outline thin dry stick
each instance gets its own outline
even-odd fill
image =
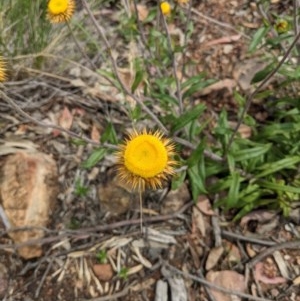
[[[155,58],[147,43],[146,37],[144,32],[143,27],[140,20],[139,15],[138,9],[137,5],[136,0],[133,1],[135,13],[136,17],[138,30],[140,34],[142,44],[144,49],[146,49],[149,55],[152,60],[155,60]],[[159,76],[162,76],[162,74],[159,68],[156,68],[156,72],[157,72]],[[146,59],[146,63],[149,64],[147,60]]]
[[[47,128],[51,128],[56,129],[67,134],[72,137],[79,139],[96,146],[100,146],[100,143],[92,140],[88,138],[63,128],[60,126],[52,124],[45,123],[36,119],[32,117],[24,111],[9,97],[2,91],[0,89],[0,96],[16,110],[17,112],[28,120],[42,127]],[[103,144],[103,146],[113,148],[111,149],[116,149],[116,146],[108,144]]]
[[[90,299],[79,299],[79,301],[109,301],[116,300],[122,298],[124,298],[127,294],[128,296],[129,290],[130,292],[130,287],[126,287],[120,292],[118,292],[113,294],[107,295],[109,296],[98,297]]]
[[[240,234],[233,233],[225,230],[221,230],[221,233],[222,237],[234,239],[240,241],[249,242],[255,244],[266,246],[273,246],[277,243],[276,242],[260,239],[259,239],[252,237],[248,237],[244,235]]]
[[[186,21],[184,33],[184,41],[183,46],[185,47],[187,46],[188,30],[188,26],[191,21],[191,15],[193,3],[193,0],[189,1],[186,17]],[[182,67],[181,71],[182,75],[185,74],[185,70],[186,64],[184,62],[185,62],[186,54],[188,52],[184,51],[183,53],[182,60],[183,62]],[[183,79],[183,76],[182,77]]]
[[[250,268],[251,268],[266,257],[277,251],[284,249],[299,249],[300,247],[300,241],[299,239],[297,240],[280,243],[277,244],[266,249],[253,258],[247,263],[247,267]]]
[[[194,8],[192,8],[192,12],[198,16],[200,18],[196,19],[200,21],[203,19],[204,19],[221,27],[222,28],[226,28],[234,31],[238,33],[242,36],[249,40],[252,39],[244,33],[238,30],[231,25],[217,20],[211,17],[205,15],[198,11]]]
[[[177,65],[175,55],[172,46],[171,38],[170,34],[166,20],[165,16],[163,14],[160,8],[161,19],[162,17],[163,24],[166,34],[168,47],[169,49],[169,53],[171,57],[172,65],[173,75],[175,79],[176,84],[177,96],[179,108],[179,114],[182,114],[183,110],[183,106],[181,89],[181,85],[180,81],[178,77]]]
[[[170,270],[170,271],[178,274],[184,277],[191,279],[208,287],[214,290],[216,290],[226,294],[233,295],[238,296],[236,297],[246,298],[247,300],[262,301],[271,301],[273,300],[258,297],[232,290],[216,285],[206,280],[199,277],[193,275],[189,273],[183,272],[167,263],[163,263],[166,268]]]
[[[227,151],[229,150],[234,138],[238,131],[242,123],[245,116],[249,109],[251,104],[254,97],[260,90],[277,72],[284,63],[288,57],[290,53],[296,44],[300,37],[300,31],[293,42],[287,50],[283,57],[279,62],[278,64],[272,71],[257,87],[247,99],[245,106],[242,112],[234,131],[231,136],[227,147]]]
[[[110,59],[113,70],[114,73],[122,89],[126,94],[134,99],[140,106],[152,119],[164,133],[168,133],[168,130],[166,128],[152,111],[135,95],[131,93],[131,92],[126,86],[121,79],[119,74],[117,65],[112,53],[112,50],[110,44],[107,39],[104,30],[99,25],[93,14],[90,9],[88,4],[87,4],[86,0],[82,0],[83,5],[85,8],[98,33],[100,35],[104,42]]]
[[[120,228],[123,228],[130,225],[140,225],[140,219],[135,219],[133,220],[126,220],[109,224],[92,227],[76,230],[67,230],[63,233],[58,235],[44,238],[40,239],[35,239],[29,240],[23,243],[13,244],[15,245],[7,244],[0,244],[0,249],[4,249],[8,248],[12,249],[17,249],[24,246],[49,243],[61,240],[67,238],[79,238],[84,237],[85,239],[92,236],[99,231],[101,236],[104,232],[109,231]],[[147,223],[155,223],[163,221],[171,220],[177,218],[181,218],[181,215],[189,208],[194,205],[194,202],[189,202],[182,207],[176,212],[172,214],[163,215],[147,217],[142,220]],[[15,231],[19,230],[24,228],[17,228],[17,227],[12,230]],[[54,233],[57,231],[50,230],[46,232],[50,232]],[[2,231],[1,235],[6,233],[9,231]],[[27,229],[33,229],[36,227],[29,227]]]

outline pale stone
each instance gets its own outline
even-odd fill
[[[56,163],[50,156],[40,152],[27,152],[23,151],[11,155],[6,158],[0,172],[0,199],[11,227],[9,231],[16,227],[46,227],[55,205],[58,191],[58,184],[57,180],[58,176]],[[33,239],[40,239],[44,237],[44,231],[41,229],[26,229],[18,231],[10,231],[9,236],[14,240],[15,244],[21,244]],[[29,245],[18,248],[19,255],[26,259],[42,256],[42,246],[38,244]]]

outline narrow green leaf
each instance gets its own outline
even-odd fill
[[[250,44],[249,48],[249,52],[252,52],[256,50],[258,45],[266,35],[270,28],[271,27],[261,27],[263,28],[259,28],[252,38],[252,42]]]
[[[131,92],[134,93],[137,88],[142,81],[144,76],[144,72],[142,70],[138,70],[136,73],[134,81],[131,87]]]
[[[205,80],[192,85],[183,93],[182,98],[184,99],[191,96],[195,93],[202,90],[204,88],[216,82],[216,80],[210,79],[206,80]]]
[[[193,76],[188,79],[182,83],[181,88],[184,89],[192,85],[199,83],[200,80],[204,79],[205,75],[204,71],[203,73],[201,73],[195,76]]]
[[[188,169],[188,174],[190,182],[193,200],[196,201],[198,197],[201,193],[207,193],[206,189],[205,188],[204,182],[203,180],[199,174],[198,166],[196,165],[191,168]]]
[[[186,177],[186,172],[187,174],[186,170],[181,171],[183,172],[177,173],[173,176],[171,185],[171,189],[174,190],[178,189],[183,183]]]
[[[276,183],[268,181],[262,180],[264,181],[259,181],[259,184],[263,187],[268,188],[266,189],[271,189],[275,191],[280,191],[287,192],[291,193],[300,194],[300,189],[299,187],[295,187],[288,185],[283,185],[279,183]]]
[[[256,178],[261,178],[279,171],[284,169],[291,168],[295,168],[295,164],[299,163],[300,161],[300,157],[298,156],[292,156],[294,157],[289,157],[275,162],[264,164],[261,168],[263,171],[257,175],[256,174]]]
[[[197,106],[192,108],[188,111],[180,116],[177,120],[176,125],[172,128],[172,132],[175,132],[181,129],[189,123],[197,118],[204,112],[205,108],[206,108],[204,104],[198,104]]]
[[[234,217],[233,221],[235,222],[239,220],[248,213],[252,211],[254,207],[254,203],[250,203],[246,205],[238,212],[238,214]]]
[[[82,167],[88,169],[93,167],[102,159],[103,159],[106,154],[106,149],[102,148],[98,148],[93,151],[87,160],[82,163]]]
[[[273,62],[267,66],[263,69],[257,72],[254,76],[251,81],[251,85],[252,84],[259,82],[263,80],[273,71],[274,67],[275,64]]]
[[[232,172],[232,179],[228,195],[227,199],[227,203],[226,206],[228,209],[231,208],[235,207],[235,206],[239,199],[239,194],[241,178],[239,173],[237,172]]]
[[[246,149],[238,150],[231,155],[233,155],[236,162],[248,160],[254,158],[259,157],[268,152],[270,149],[272,145],[270,144],[266,144],[266,145],[254,147],[255,148],[250,148]]]
[[[104,132],[102,133],[101,140],[102,143],[107,142],[109,142],[115,144],[117,143],[117,135],[115,131],[114,127],[112,123],[108,123],[107,127],[106,127]]]

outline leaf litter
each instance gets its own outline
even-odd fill
[[[161,267],[165,261],[200,278],[198,271],[202,268],[206,278],[214,285],[240,292],[247,292],[247,288],[253,288],[261,298],[274,299],[272,285],[276,284],[277,293],[285,297],[299,295],[298,280],[300,261],[298,253],[292,253],[288,248],[272,251],[273,259],[267,262],[260,260],[252,270],[254,279],[245,277],[246,271],[245,263],[251,258],[255,258],[269,246],[263,246],[263,240],[278,242],[296,239],[294,234],[285,229],[277,220],[272,227],[259,234],[251,223],[270,222],[264,214],[250,215],[239,225],[232,225],[212,210],[212,200],[206,195],[202,203],[188,205],[191,199],[184,186],[176,192],[169,192],[165,198],[149,196],[144,205],[145,232],[143,237],[138,230],[140,216],[133,196],[115,185],[103,192],[113,178],[109,171],[113,163],[108,160],[94,170],[95,175],[88,177],[88,171],[82,171],[81,165],[88,157],[92,148],[90,142],[96,143],[102,135],[108,117],[105,112],[109,106],[109,118],[117,127],[127,123],[117,102],[124,100],[107,82],[100,85],[96,76],[78,69],[66,74],[72,78],[39,77],[6,89],[7,95],[22,95],[31,99],[26,108],[34,118],[63,128],[49,131],[46,127],[27,122],[10,108],[3,106],[0,116],[7,123],[6,130],[1,132],[0,158],[1,173],[6,156],[24,149],[39,149],[38,158],[42,153],[49,154],[57,161],[59,172],[59,181],[58,205],[51,217],[44,236],[38,241],[45,254],[28,261],[19,258],[12,240],[7,235],[6,227],[1,222],[0,251],[0,297],[6,300],[32,300],[51,301],[58,296],[62,301],[73,300],[90,300],[107,297],[123,300],[141,300],[144,293],[149,300],[170,301],[169,297],[159,292],[171,291],[172,300],[208,300],[212,295],[217,301],[241,299],[237,296],[211,289],[206,290],[190,277],[164,271]],[[251,60],[245,69],[245,37],[230,31],[220,34],[219,19],[228,24],[245,23],[244,17],[235,16],[240,8],[237,1],[200,3],[191,12],[198,17],[200,12],[212,12],[197,19],[196,28],[197,35],[189,49],[189,55],[198,63],[197,72],[205,70],[220,80],[198,97],[209,98],[212,111],[217,112],[220,106],[231,109],[232,92],[235,83],[245,90],[249,89],[249,80],[245,70],[253,70],[257,63]],[[76,146],[71,136],[61,134],[63,129],[86,133],[91,139],[84,145]],[[222,245],[216,248],[213,236],[212,217],[217,215],[221,231]],[[78,178],[90,188],[87,195],[79,196],[74,193]],[[249,14],[248,26],[252,28],[257,22],[253,9],[245,13]],[[133,79],[130,67],[123,72],[129,89]],[[149,15],[147,9],[139,5],[138,10],[141,21]],[[107,256],[107,263],[99,263],[96,254],[101,251]],[[128,197],[127,201],[117,205],[113,195]],[[287,282],[292,278],[295,286],[284,295]],[[182,40],[182,32],[172,26],[173,35]],[[232,231],[231,239],[222,235],[222,229]],[[213,40],[214,47],[209,51],[203,46]],[[16,101],[22,107],[25,99],[16,97]],[[249,129],[245,127],[244,137],[250,137]],[[108,16],[114,13],[109,9],[102,12]],[[126,100],[134,107],[136,103],[131,99]],[[267,284],[265,288],[260,287],[259,283]],[[225,48],[224,43],[230,44],[230,48]],[[237,65],[239,61],[243,63],[241,67]],[[121,59],[122,53],[116,53]],[[121,213],[115,210],[121,208]]]

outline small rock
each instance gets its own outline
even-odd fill
[[[163,201],[163,204],[161,210],[161,214],[170,214],[174,213],[180,209],[184,204],[188,202],[191,198],[189,191],[186,184],[184,182],[179,188],[175,190],[171,190]]]
[[[109,264],[94,264],[92,268],[94,272],[98,279],[104,281],[108,281],[113,277],[114,273],[111,265]]]
[[[109,174],[108,177],[107,182],[99,185],[98,190],[98,195],[100,206],[102,212],[108,212],[112,215],[118,215],[122,214],[126,212],[131,208],[138,207],[138,193],[133,191],[129,191],[126,187],[122,185],[122,184],[114,174],[111,178]]]
[[[58,191],[58,184],[57,179],[58,177],[56,163],[50,156],[40,152],[34,151],[32,152],[20,151],[6,158],[0,171],[1,175],[0,180],[0,198],[7,217],[12,228],[19,227],[46,227],[48,223],[55,204]],[[9,232],[9,236],[13,239],[16,244],[21,244],[33,239],[41,239],[44,235],[44,231],[39,229],[27,230],[13,231]],[[26,259],[42,256],[42,247],[39,245],[28,245],[18,249],[19,255]]]

